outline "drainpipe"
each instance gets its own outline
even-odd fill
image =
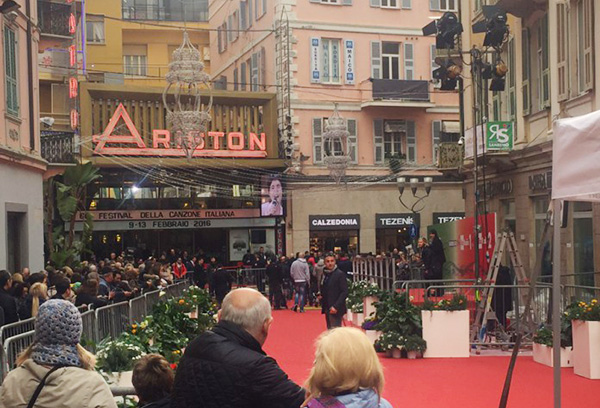
[[[34,97],[34,86],[33,82],[34,78],[33,71],[33,58],[32,51],[33,53],[32,40],[33,42],[31,15],[31,7],[30,0],[26,0],[27,33],[27,52],[28,74],[28,78],[29,86],[28,90],[29,102],[29,115],[30,147],[31,151],[35,151],[35,126]]]

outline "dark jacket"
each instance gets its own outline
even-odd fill
[[[278,264],[274,263],[270,263],[266,268],[266,277],[267,275],[269,285],[281,285],[282,281],[282,278],[281,269]]]
[[[157,401],[153,402],[144,404],[145,405],[140,405],[139,408],[170,408],[171,406],[171,397],[169,396]]]
[[[91,308],[97,308],[105,306],[108,304],[107,300],[93,296],[87,293],[79,293],[76,297],[75,302],[75,306],[87,305]]]
[[[321,287],[322,303],[322,313],[327,313],[332,306],[336,308],[338,316],[347,312],[346,304],[346,299],[348,295],[348,286],[346,274],[337,267],[333,271],[329,272],[326,268],[324,271],[324,279]]]
[[[265,408],[298,408],[304,400],[305,392],[284,373],[273,358],[267,356],[256,339],[238,325],[222,320],[213,329],[200,335],[187,347],[177,369],[172,396],[172,408]]]
[[[0,306],[4,312],[5,324],[8,324],[16,322],[20,319],[17,312],[17,304],[16,299],[7,292],[4,289],[0,288]]]

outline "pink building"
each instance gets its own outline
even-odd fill
[[[3,82],[0,88],[0,262],[0,268],[15,272],[24,267],[29,267],[34,271],[43,268],[43,174],[46,169],[46,163],[40,155],[39,114],[39,97],[37,68],[38,36],[36,26],[37,16],[36,1],[17,0],[19,8],[15,10],[3,8],[0,20],[0,53],[2,60],[0,67],[0,76]]]
[[[278,93],[280,134],[283,147],[291,158],[287,189],[287,248],[295,252],[309,249],[372,252],[390,249],[410,242],[410,224],[416,224],[424,235],[426,226],[435,223],[440,213],[464,214],[461,184],[443,178],[436,170],[436,144],[445,139],[457,141],[460,136],[458,93],[439,91],[433,81],[435,38],[422,36],[422,27],[458,5],[454,0],[345,0],[275,1],[259,0],[215,1],[210,3],[210,26],[219,28],[211,34],[211,71],[217,87],[243,92],[274,92]],[[336,186],[323,159],[330,151],[323,142],[326,120],[333,112],[336,102],[341,116],[347,119],[351,163],[341,184]],[[417,203],[408,187],[402,198],[406,206],[399,203],[396,177],[417,178],[417,196],[425,194],[424,177],[434,177],[430,196]],[[347,218],[348,225],[341,228],[335,217]],[[390,169],[396,158],[402,162],[401,168]],[[387,225],[380,220],[394,218],[398,223]]]

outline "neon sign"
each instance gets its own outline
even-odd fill
[[[123,104],[119,104],[103,133],[92,137],[93,143],[97,143],[92,154],[98,155],[121,156],[151,156],[174,157],[185,157],[187,153],[179,146],[173,145],[170,131],[154,129],[152,133],[152,147],[147,147],[125,108]],[[227,133],[214,131],[199,135],[200,143],[193,153],[193,157],[267,158],[265,133],[250,133],[246,135],[240,132],[231,132]],[[126,127],[129,131],[129,135],[120,134],[116,135],[112,134],[121,118],[124,122]],[[124,148],[123,145],[130,145]]]

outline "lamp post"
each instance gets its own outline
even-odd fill
[[[414,214],[417,214],[425,208],[424,200],[430,195],[433,181],[432,177],[423,177],[423,183],[420,183],[418,178],[412,177],[408,180],[404,177],[397,177],[397,185],[399,193],[399,200],[402,206]],[[415,200],[411,205],[406,204],[402,198],[406,187],[410,188],[412,195]],[[419,188],[421,184],[425,193],[419,193]],[[419,228],[417,225],[417,236],[419,233]]]

